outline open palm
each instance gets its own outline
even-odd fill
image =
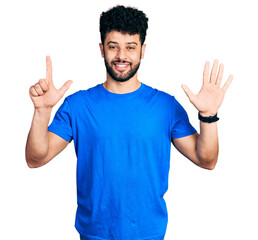
[[[223,101],[225,93],[230,85],[233,79],[231,74],[228,79],[221,89],[221,83],[224,69],[224,65],[220,64],[218,71],[218,60],[215,60],[211,72],[209,79],[209,73],[210,63],[207,61],[205,64],[203,76],[203,84],[201,89],[198,94],[194,94],[186,85],[182,85],[182,87],[191,102],[196,108],[202,116],[212,116],[216,114]]]

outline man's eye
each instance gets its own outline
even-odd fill
[[[129,51],[130,50],[136,49],[133,47],[128,47]]]
[[[116,47],[114,46],[109,46],[109,49],[116,49]]]

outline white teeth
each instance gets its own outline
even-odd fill
[[[118,67],[125,67],[129,65],[121,65],[117,64]]]

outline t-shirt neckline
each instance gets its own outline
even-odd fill
[[[139,93],[143,90],[144,86],[145,85],[141,82],[140,82],[141,84],[139,88],[131,92],[125,93],[114,93],[107,90],[103,85],[103,83],[99,84],[101,90],[105,92],[107,94],[112,97],[116,97],[120,98],[129,97],[133,96]]]

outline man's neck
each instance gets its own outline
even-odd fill
[[[141,82],[136,78],[132,78],[124,82],[119,82],[114,80],[110,78],[106,78],[108,79],[103,83],[103,87],[107,90],[111,92],[120,94],[129,93],[135,91],[141,86]]]

